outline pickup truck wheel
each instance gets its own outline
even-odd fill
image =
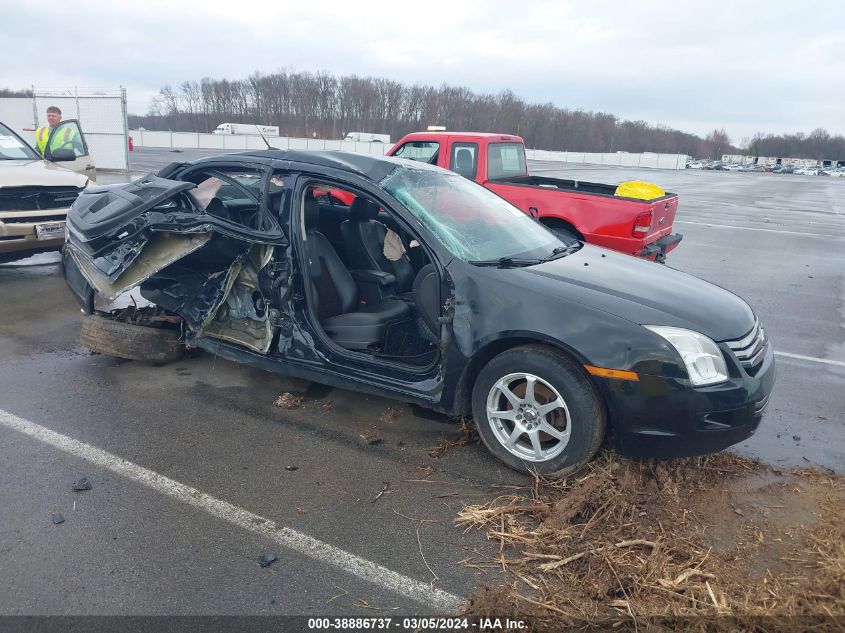
[[[87,316],[81,327],[80,342],[92,351],[121,358],[159,364],[176,361],[181,358],[184,350],[177,330],[137,325],[105,318],[96,315]]]
[[[561,477],[576,471],[589,461],[599,448],[605,433],[606,421],[604,407],[585,373],[565,356],[549,348],[538,346],[522,346],[507,351],[494,358],[482,369],[475,383],[472,396],[473,414],[481,439],[494,456],[515,470],[539,474],[548,477]]]

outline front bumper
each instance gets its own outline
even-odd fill
[[[64,226],[68,208],[56,209],[37,210],[27,211],[6,211],[0,212],[0,260],[7,260],[39,252],[58,250],[64,242]],[[43,232],[39,235],[38,226],[51,229],[50,233]]]
[[[710,387],[692,388],[687,381],[659,376],[640,375],[640,381],[629,381],[601,378],[596,380],[607,404],[614,447],[621,454],[638,457],[679,457],[701,455],[716,452],[747,439],[755,432],[760,423],[774,385],[776,371],[772,346],[768,344],[764,358],[754,375],[750,375],[737,364],[728,382]]]

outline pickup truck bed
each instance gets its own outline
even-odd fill
[[[673,192],[652,200],[646,200],[615,196],[615,185],[528,175],[490,180],[485,183],[486,187],[508,200],[523,211],[539,219],[550,227],[568,233],[594,244],[638,256],[661,261],[680,242],[681,236],[671,234],[679,197]]]
[[[546,188],[546,189],[603,195],[619,199],[615,194],[616,186],[602,183],[595,183],[583,181],[553,178],[549,177],[528,175],[489,180],[488,182]],[[665,196],[650,201],[667,198],[676,195],[668,192]],[[640,199],[622,198],[642,202]]]
[[[389,151],[388,155],[429,163],[454,171],[494,192],[524,212],[534,217],[565,239],[574,238],[639,257],[664,262],[667,253],[678,245],[682,238],[681,234],[671,234],[679,197],[672,193],[650,200],[645,200],[615,196],[615,185],[529,175],[523,142],[520,137],[506,134],[454,132],[409,133]]]

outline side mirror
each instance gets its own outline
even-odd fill
[[[74,161],[77,157],[72,149],[61,148],[63,149],[57,149],[51,152],[49,160],[56,162]]]

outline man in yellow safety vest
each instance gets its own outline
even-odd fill
[[[44,157],[47,147],[48,141],[53,130],[61,125],[62,117],[61,110],[56,106],[50,106],[46,109],[48,126],[39,127],[35,132],[36,146],[39,153]],[[65,148],[72,149],[78,145],[76,137],[76,128],[72,125],[65,126],[55,134],[50,142],[50,152]]]

